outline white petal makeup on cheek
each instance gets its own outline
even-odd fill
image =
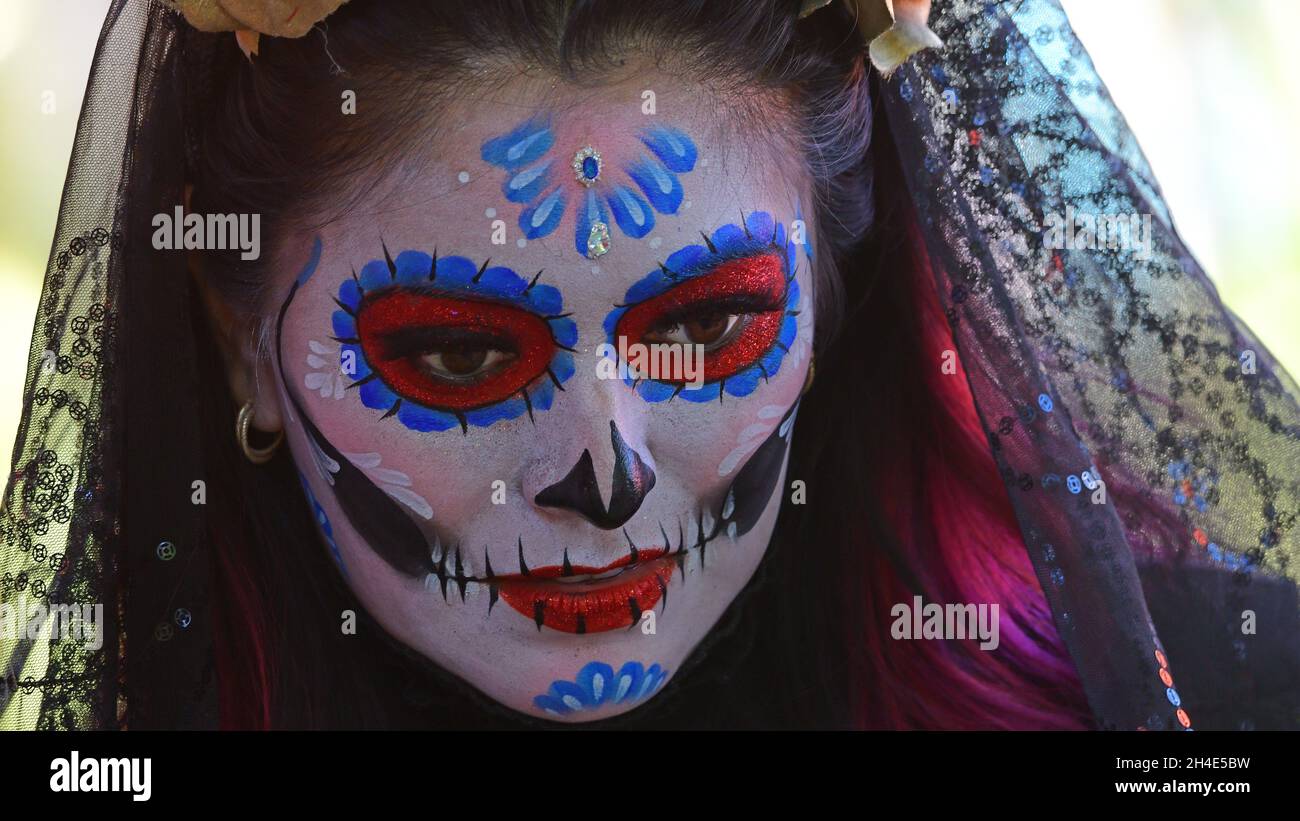
[[[320,475],[332,487],[335,481],[334,476],[340,471],[340,465],[336,460],[326,454],[316,442],[314,437],[308,436],[307,439],[314,462]]]
[[[412,489],[412,480],[408,475],[399,470],[381,467],[382,456],[377,452],[363,453],[346,453],[342,455],[349,460],[389,496],[401,503],[426,520],[432,519],[433,511],[428,502]]]
[[[304,376],[304,383],[308,390],[315,391],[323,398],[342,399],[344,394],[344,380],[343,371],[340,361],[340,349],[337,343],[326,345],[314,340],[309,340],[310,353],[306,357],[307,364],[312,370]]]
[[[775,405],[767,405],[760,408],[756,415],[762,421],[747,426],[738,433],[736,446],[720,463],[717,471],[719,476],[727,476],[763,441],[763,437],[775,428],[785,412],[783,407]]]

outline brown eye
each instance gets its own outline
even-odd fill
[[[508,352],[482,347],[431,352],[420,359],[428,370],[438,377],[462,378],[479,375],[484,372],[496,369],[513,358]]]
[[[649,332],[645,338],[646,342],[668,344],[689,344],[702,345],[707,348],[716,345],[730,336],[743,316],[733,313],[717,313],[699,316],[688,320],[661,326]]]
[[[735,315],[729,314],[713,314],[684,323],[684,330],[692,343],[708,345],[714,343],[724,336],[731,326],[735,319]]]
[[[486,360],[488,352],[483,348],[478,350],[444,353],[441,357],[443,367],[451,374],[464,376],[472,373],[482,366]]]

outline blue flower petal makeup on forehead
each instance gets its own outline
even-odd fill
[[[383,259],[372,260],[339,285],[332,321],[334,337],[341,345],[340,361],[354,370],[348,390],[354,390],[366,407],[383,411],[382,418],[394,418],[409,429],[423,432],[486,426],[550,408],[556,390],[574,374],[573,348],[577,340],[576,324],[565,313],[558,289],[538,282],[541,271],[529,281],[504,266],[477,265],[464,256],[439,256],[409,249],[392,258],[385,247]]]
[[[701,378],[672,381],[657,373],[653,379],[630,369],[623,380],[643,398],[654,403],[679,397],[694,402],[720,401],[724,396],[745,397],[763,381],[776,375],[798,332],[797,320],[800,291],[795,272],[796,250],[784,227],[765,212],[755,212],[700,238],[703,242],[682,247],[626,291],[623,304],[610,311],[603,324],[610,349],[621,352],[632,345],[675,345],[702,352]]]
[[[575,205],[574,247],[579,254],[593,260],[611,249],[610,218],[623,234],[634,239],[646,237],[655,226],[655,212],[667,215],[676,214],[682,206],[684,191],[679,175],[693,171],[698,155],[694,141],[682,130],[661,125],[643,129],[638,136],[644,149],[621,162],[622,176],[609,172],[599,146],[575,145],[569,158],[552,154],[556,142],[549,118],[540,117],[526,121],[509,132],[489,139],[481,146],[481,159],[507,172],[501,190],[508,201],[523,205],[518,222],[527,240],[548,236],[560,226],[572,195]]]

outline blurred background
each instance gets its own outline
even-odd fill
[[[1224,298],[1294,375],[1300,375],[1300,324],[1293,313],[1300,307],[1300,156],[1292,149],[1300,132],[1300,63],[1292,39],[1300,27],[1300,4],[1294,0],[1062,0],[1112,94],[1130,122],[1161,183],[1183,237],[1216,282]],[[0,0],[0,149],[0,462],[8,463],[19,412],[30,337],[82,95],[97,34],[109,0]]]

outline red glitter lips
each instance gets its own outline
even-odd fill
[[[643,612],[653,609],[666,594],[675,563],[665,548],[641,549],[603,567],[575,566],[550,566],[528,569],[527,573],[495,577],[499,595],[514,610],[525,616],[533,618],[539,629],[543,626],[559,631],[578,634],[600,632],[629,627],[638,622]]]

